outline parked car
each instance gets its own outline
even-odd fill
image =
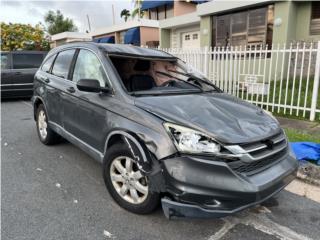
[[[39,51],[13,51],[11,52],[1,52],[1,98],[31,97],[33,94],[33,86],[34,76],[37,70],[41,64],[47,52]]]
[[[88,43],[75,43],[62,46],[51,50],[35,75],[33,103],[35,120],[40,141],[45,144],[55,144],[61,136],[77,146],[102,163],[104,181],[111,195],[120,206],[132,212],[142,214],[153,212],[160,200],[166,217],[219,217],[237,212],[265,201],[276,194],[295,178],[297,162],[291,151],[285,134],[274,117],[260,108],[225,93],[211,83],[201,74],[170,54],[157,50],[125,45]]]

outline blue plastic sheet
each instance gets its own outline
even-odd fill
[[[319,143],[309,142],[292,142],[294,143],[290,143],[292,149],[296,157],[299,161],[303,160],[314,161],[318,164],[316,165],[320,165],[320,145]]]

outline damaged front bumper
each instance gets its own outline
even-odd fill
[[[295,178],[298,165],[297,161],[291,155],[287,153],[273,165],[268,167],[262,171],[250,176],[234,172],[226,162],[191,156],[184,156],[163,160],[163,168],[166,184],[166,191],[170,194],[161,200],[164,213],[167,218],[181,218],[185,217],[192,218],[215,218],[233,214],[244,209],[254,206],[265,201],[279,192]]]

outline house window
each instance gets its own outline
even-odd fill
[[[186,42],[188,40],[190,40],[190,35],[188,33],[186,36],[185,34],[185,38]]]
[[[173,17],[173,5],[164,5],[162,6],[161,6],[154,8],[148,10],[148,15],[149,19],[154,20],[162,20],[168,18]]]
[[[158,20],[158,12],[157,8],[153,8],[155,9],[150,9],[149,12],[149,19],[154,20]]]
[[[213,46],[221,47],[230,46],[230,45],[235,46],[251,45],[270,44],[272,40],[273,22],[273,5],[262,8],[249,10],[221,16],[213,17]]]
[[[312,2],[311,18],[310,25],[310,35],[319,35],[320,33],[320,2]]]
[[[166,5],[166,18],[170,18],[174,16],[173,13],[173,5]]]
[[[166,18],[166,10],[165,6],[161,6],[159,7],[158,8],[158,20],[161,20]]]
[[[192,36],[193,40],[197,40],[198,38],[198,34],[193,34]]]

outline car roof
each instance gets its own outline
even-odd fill
[[[76,43],[72,43],[63,45],[57,48],[57,50],[72,47],[96,47],[110,55],[114,55],[125,56],[130,57],[130,56],[134,57],[149,58],[159,58],[172,59],[176,59],[176,57],[170,54],[160,50],[154,49],[135,46],[127,44],[110,44],[104,43],[84,42],[80,42]]]

